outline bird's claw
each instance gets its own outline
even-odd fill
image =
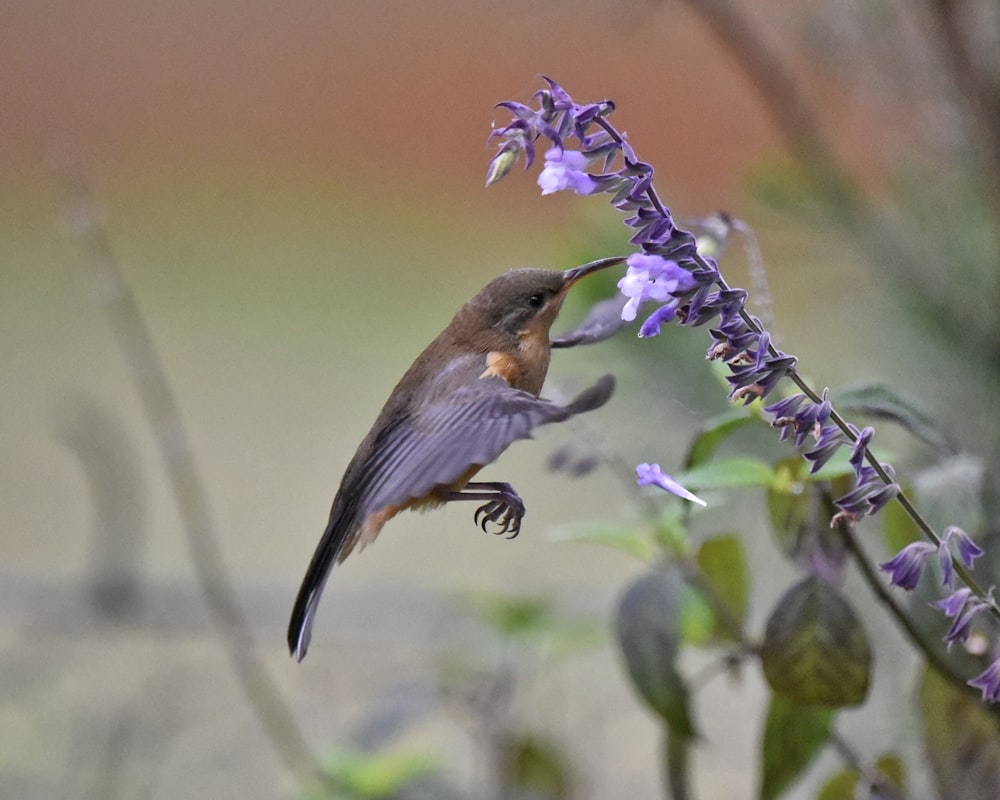
[[[474,522],[481,527],[484,532],[489,532],[487,527],[488,523],[495,523],[498,529],[494,531],[495,535],[507,534],[507,539],[513,539],[519,534],[521,522],[525,514],[525,509],[522,499],[512,490],[500,492],[499,497],[484,504],[477,509],[474,516]]]

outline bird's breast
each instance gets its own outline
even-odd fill
[[[522,337],[516,350],[508,351],[493,350],[488,352],[486,358],[486,366],[479,378],[499,377],[513,387],[536,395],[540,393],[547,371],[549,360],[549,350],[547,341],[542,347],[536,344],[533,337]]]

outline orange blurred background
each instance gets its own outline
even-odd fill
[[[557,79],[579,102],[610,97],[635,149],[657,168],[659,192],[681,216],[725,209],[772,232],[771,267],[790,276],[777,301],[823,293],[830,313],[859,307],[859,271],[850,254],[831,254],[750,200],[744,190],[749,169],[788,157],[764,104],[702,19],[677,2],[413,3],[336,0],[313,2],[57,2],[5,3],[0,11],[0,345],[6,388],[0,405],[2,624],[6,692],[0,710],[0,793],[10,797],[99,796],[109,759],[119,758],[117,796],[295,796],[296,791],[242,701],[199,603],[177,517],[122,359],[93,298],[90,264],[67,225],[58,171],[71,162],[87,176],[115,252],[165,362],[212,501],[222,547],[265,660],[318,751],[349,745],[357,728],[399,688],[436,686],[440,652],[469,642],[450,601],[473,589],[554,596],[560,605],[603,622],[638,563],[600,548],[553,543],[545,532],[566,521],[622,514],[620,481],[592,476],[575,483],[544,472],[541,462],[566,432],[515,447],[490,473],[520,486],[531,514],[517,543],[478,535],[461,509],[396,519],[372,549],[337,571],[324,599],[310,656],[300,667],[286,657],[282,626],[343,468],[399,373],[464,300],[496,273],[521,263],[566,268],[594,230],[614,229],[613,213],[598,201],[538,196],[534,172],[483,190],[493,105],[504,99],[527,101],[543,73]],[[653,797],[659,792],[658,731],[630,691],[614,654],[607,648],[542,675],[522,700],[524,718],[568,740],[588,787],[579,797]],[[96,619],[84,602],[95,501],[67,440],[90,403],[102,408],[139,454],[141,513],[146,612],[124,628]],[[810,74],[780,3],[748,5],[815,95],[841,155],[877,186],[889,110],[864,103],[820,70]],[[711,743],[699,772],[704,797],[749,796],[759,695],[732,687],[705,701]],[[668,470],[689,424],[718,409],[687,408],[676,398],[652,409],[625,390],[603,433],[636,460],[660,460]],[[476,772],[462,728],[438,708],[401,738],[402,746],[444,752],[447,769],[474,788]],[[558,387],[614,368],[610,349],[556,356],[552,377]],[[804,334],[806,353],[824,337],[793,319],[785,329]],[[653,447],[644,437],[651,426],[668,431]],[[701,341],[684,351],[700,359]]]

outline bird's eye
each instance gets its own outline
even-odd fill
[[[536,309],[540,308],[543,306],[545,299],[544,295],[541,293],[535,293],[528,297],[527,301],[529,306]]]

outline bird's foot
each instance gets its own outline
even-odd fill
[[[509,539],[515,538],[519,533],[522,519],[526,513],[524,503],[511,486],[506,483],[497,487],[497,497],[484,504],[477,509],[474,516],[475,523],[481,527],[484,532],[488,532],[488,523],[493,523],[498,527],[493,533],[497,535],[505,535]]]

